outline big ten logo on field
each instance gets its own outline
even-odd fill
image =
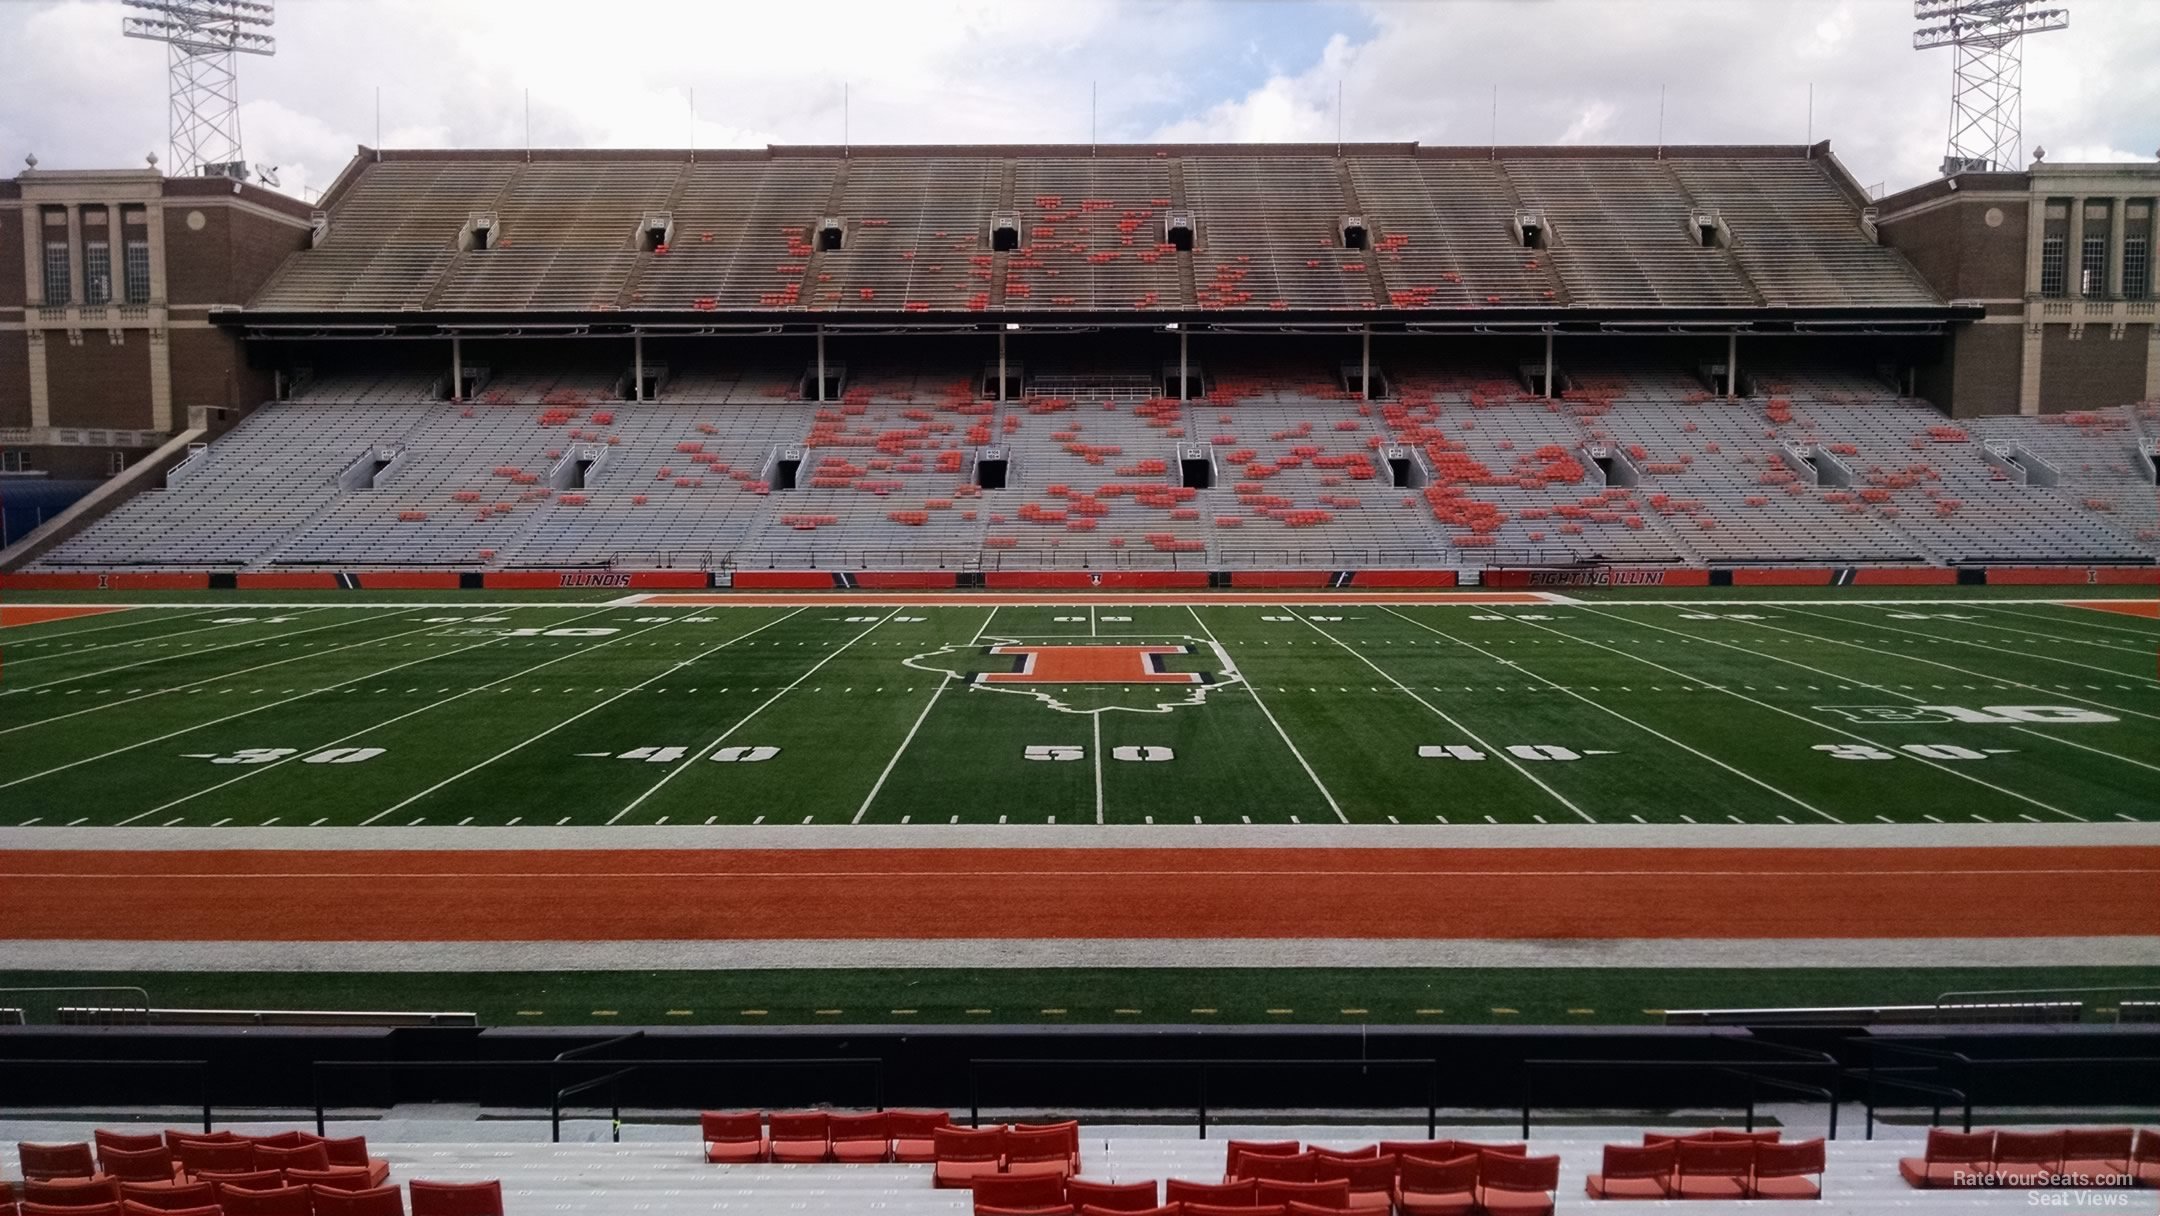
[[[987,638],[977,643],[949,646],[904,660],[905,665],[959,682],[967,691],[1018,694],[1060,712],[1091,714],[1114,710],[1153,713],[1202,704],[1211,692],[1243,680],[1227,653],[1212,640],[1172,634],[1161,638],[1107,642],[1066,638]]]
[[[2034,705],[2003,705],[1975,708],[1941,705],[1877,706],[1827,705],[1814,707],[1820,711],[1839,715],[1853,722],[1874,725],[1931,724],[1943,723],[2060,725],[2065,724],[2102,724],[2120,721],[2116,715],[2081,707]]]

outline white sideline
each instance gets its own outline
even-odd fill
[[[1560,849],[1575,848],[1673,850],[1944,848],[2160,848],[2160,821],[2056,823],[1685,824],[1681,823],[1435,824],[1013,824],[641,825],[320,826],[159,827],[119,830],[109,826],[0,826],[0,851],[224,851],[705,850],[939,848],[994,849]]]

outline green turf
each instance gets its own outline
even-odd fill
[[[2051,822],[2160,819],[2160,621],[2061,606],[1940,593],[1911,605],[1791,596],[1739,604],[1606,600],[1528,607],[1052,607],[790,608],[753,601],[712,608],[612,607],[588,600],[450,609],[356,596],[284,609],[213,600],[9,628],[0,698],[0,825],[600,824],[1091,823],[1702,823]],[[1011,665],[986,649],[997,644],[1120,643],[1184,647],[1165,667],[1212,674],[1203,704],[1176,704],[1195,690],[1144,685],[1054,685],[1019,694],[950,680]]]
[[[2119,998],[2152,995],[2119,990],[2160,985],[2160,967],[2038,969],[1368,969],[995,969],[346,973],[190,973],[0,972],[0,986],[137,985],[160,1007],[470,1011],[484,1024],[759,1025],[804,1024],[1270,1024],[1654,1024],[1663,1009],[1929,1004],[1946,992],[2043,987],[2116,989],[2082,995],[2091,1017],[2107,1020]]]

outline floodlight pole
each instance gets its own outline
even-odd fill
[[[176,175],[200,174],[208,166],[244,170],[235,54],[274,55],[275,38],[256,29],[274,24],[274,0],[122,0],[125,5],[149,15],[122,19],[124,36],[168,45],[169,107],[169,161]]]
[[[2038,7],[2035,0],[1915,0],[1915,18],[1923,24],[1914,34],[1914,49],[1953,48],[1952,111],[1942,173],[2016,169],[2022,161],[2021,132],[2022,41],[2026,36],[2068,28],[2068,12],[2064,6]]]

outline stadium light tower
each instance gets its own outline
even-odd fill
[[[1943,174],[2016,168],[2021,160],[2021,105],[2022,39],[2028,35],[2067,28],[2068,14],[2066,7],[2037,7],[2033,0],[1915,0],[1915,17],[1922,24],[1914,35],[1914,47],[1922,51],[1948,45],[1954,49],[1953,104]]]
[[[170,98],[169,102],[170,156],[174,173],[246,178],[241,142],[236,53],[267,55],[275,54],[275,39],[256,28],[274,24],[272,0],[123,0],[124,4],[148,14],[123,18],[124,36],[166,43],[169,49]]]

